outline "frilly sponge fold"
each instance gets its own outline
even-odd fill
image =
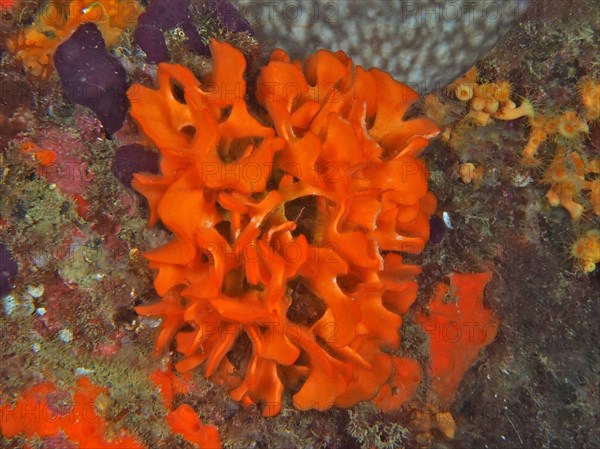
[[[151,226],[159,220],[174,234],[171,242],[144,254],[156,271],[155,288],[162,299],[158,303],[136,307],[139,315],[163,317],[155,351],[160,352],[173,342],[181,357],[175,367],[182,372],[203,364],[206,376],[228,385],[232,398],[246,404],[261,403],[264,416],[279,413],[283,390],[294,390],[293,403],[298,409],[345,407],[373,398],[392,373],[393,359],[384,351],[398,348],[401,319],[415,300],[420,267],[403,263],[401,253],[420,253],[429,237],[429,218],[436,208],[436,199],[428,189],[426,164],[417,157],[439,130],[430,120],[420,117],[406,120],[402,117],[419,95],[380,70],[355,67],[343,52],[318,51],[304,62],[292,62],[282,50],[275,50],[251,90],[244,80],[246,62],[241,52],[228,44],[212,40],[213,65],[211,74],[200,80],[182,65],[159,64],[157,90],[134,84],[128,92],[133,117],[162,154],[159,175],[136,173],[131,185],[149,200]]]

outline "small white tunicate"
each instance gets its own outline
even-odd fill
[[[45,308],[44,307],[40,307],[36,309],[36,311],[37,315],[42,316],[44,316],[47,312]]]
[[[40,298],[44,293],[44,286],[42,285],[37,286],[29,285],[28,284],[27,289],[28,293],[34,298]]]
[[[443,220],[445,224],[448,229],[453,229],[453,228],[450,216],[448,212],[444,211],[442,215],[443,215]]]
[[[145,317],[140,319],[140,324],[147,328],[152,329],[156,328],[160,326],[162,322],[162,320],[158,318],[145,318]]]
[[[75,374],[77,376],[87,376],[93,373],[94,371],[90,369],[82,367],[78,367],[77,369],[76,367]]]
[[[60,331],[58,335],[59,339],[64,342],[67,343],[71,342],[73,338],[73,334],[71,330],[68,329],[64,329]]]
[[[533,183],[533,179],[531,176],[517,173],[513,178],[513,185],[516,187],[524,187],[528,186],[532,181]]]

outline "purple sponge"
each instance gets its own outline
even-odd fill
[[[229,0],[209,0],[204,2],[206,8],[210,16],[217,20],[229,31],[234,33],[243,32],[247,32],[251,34],[254,34],[252,29],[247,21],[233,5]]]
[[[87,23],[80,26],[69,39],[59,46],[54,56],[54,64],[61,80],[64,94],[68,100],[87,107],[93,111],[102,123],[107,133],[111,134],[120,129],[122,125],[129,107],[129,102],[126,95],[128,85],[126,72],[117,59],[107,51],[102,35],[94,23]]]
[[[209,51],[207,47],[202,41],[193,23],[189,10],[190,0],[154,0],[149,5],[144,13],[140,15],[138,22],[139,26],[134,33],[134,40],[147,55],[149,62],[153,63],[166,62],[169,58],[168,51],[163,32],[179,26],[183,29],[187,38],[186,43],[187,48],[201,54],[208,55]]]
[[[152,0],[144,13],[140,15],[138,23],[139,25],[134,34],[134,40],[147,55],[149,62],[156,63],[167,61],[169,56],[163,33],[178,26],[184,31],[186,38],[185,44],[188,49],[199,54],[208,56],[210,52],[207,46],[202,40],[194,23],[194,18],[190,11],[190,0]],[[251,27],[235,7],[227,0],[206,0],[202,2],[202,7],[205,13],[219,23],[230,32],[252,32]]]
[[[149,172],[155,174],[159,173],[159,153],[139,144],[130,144],[117,148],[112,165],[112,171],[116,178],[120,180],[125,185],[129,187],[134,173],[143,172]]]

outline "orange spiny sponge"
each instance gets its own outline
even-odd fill
[[[36,76],[46,77],[51,73],[53,66],[53,55],[58,46],[68,39],[81,24],[89,22],[95,23],[101,32],[108,48],[115,46],[124,31],[135,26],[139,15],[144,9],[134,0],[129,1],[121,0],[48,0],[38,12],[35,22],[24,30],[8,40],[8,48],[23,64],[26,70]]]
[[[227,44],[212,41],[213,73],[199,81],[186,67],[160,63],[157,90],[138,85],[130,87],[131,114],[162,153],[159,175],[136,174],[131,185],[146,197],[150,206],[150,226],[159,220],[173,233],[173,241],[144,255],[156,271],[155,288],[162,297],[159,303],[137,307],[138,314],[164,318],[155,349],[158,353],[174,340],[181,357],[175,368],[183,372],[203,364],[206,376],[226,380],[233,398],[245,404],[262,403],[264,416],[279,413],[284,385],[296,385],[293,403],[298,409],[348,407],[373,397],[392,372],[392,359],[385,351],[399,345],[398,327],[416,296],[418,266],[404,264],[400,252],[420,253],[429,237],[429,218],[436,208],[436,200],[427,187],[427,170],[419,155],[439,129],[427,118],[402,119],[418,94],[380,70],[355,67],[345,53],[320,51],[303,62],[291,62],[285,53],[277,49],[259,75],[254,95],[264,110],[246,104],[245,60],[241,52]],[[252,348],[249,354],[240,353],[245,343]]]
[[[498,320],[494,313],[483,306],[483,291],[492,276],[488,273],[460,274],[451,274],[450,286],[440,283],[434,298],[430,301],[427,312],[423,312],[417,317],[417,321],[430,336],[430,360],[428,370],[431,386],[430,390],[435,396],[436,401],[445,409],[451,404],[464,374],[474,362],[480,350],[494,340],[498,326]],[[451,295],[456,301],[445,301],[447,295]]]
[[[115,433],[113,429],[109,429],[109,423],[97,413],[95,402],[98,396],[109,390],[92,384],[88,378],[84,377],[78,380],[72,399],[72,406],[67,410],[57,410],[55,405],[50,404],[49,399],[52,393],[56,392],[55,386],[49,382],[39,384],[26,391],[13,407],[6,405],[0,405],[0,431],[7,439],[18,435],[28,438],[38,437],[45,438],[57,435],[62,432],[68,440],[77,443],[79,449],[143,449],[144,447],[136,438],[124,432],[110,438],[106,437],[110,433]]]
[[[186,440],[195,444],[200,449],[220,449],[221,445],[220,436],[216,427],[212,426],[203,425],[200,419],[192,407],[187,404],[183,404],[167,414],[167,422],[174,433],[182,435]]]
[[[200,418],[193,408],[187,404],[182,404],[173,410],[173,399],[174,393],[184,394],[188,392],[189,384],[189,379],[181,378],[175,375],[168,366],[168,370],[157,369],[150,377],[153,382],[159,387],[165,408],[169,409],[166,420],[173,433],[182,435],[188,441],[196,444],[199,449],[221,449],[221,442],[218,430],[215,426],[203,424]]]

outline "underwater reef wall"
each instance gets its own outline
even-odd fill
[[[236,1],[20,0],[1,2],[0,47],[0,446],[9,449],[126,447],[359,449],[495,447],[596,447],[599,283],[598,155],[599,16],[593,2],[577,0],[571,11],[551,0],[532,0],[526,14],[518,2],[400,2],[277,2],[266,26],[257,25],[258,10]],[[301,29],[308,6],[325,25]],[[401,70],[411,60],[412,72],[397,80],[376,65]],[[285,48],[273,51],[271,34],[284,31]],[[310,49],[313,42],[328,42],[327,50]],[[397,13],[402,31],[389,20]],[[330,23],[333,12],[345,20]]]

